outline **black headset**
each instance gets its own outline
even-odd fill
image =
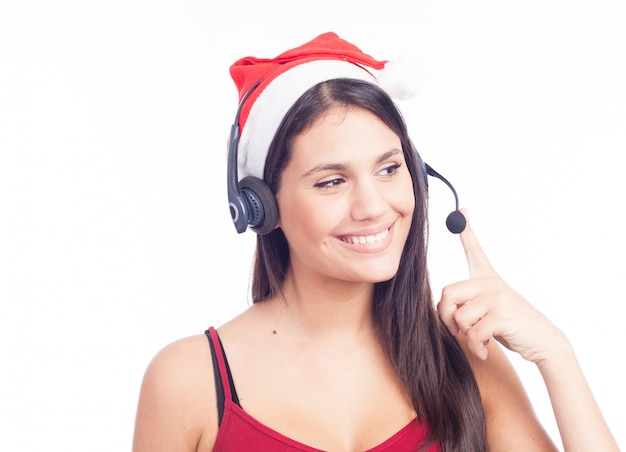
[[[267,184],[260,178],[252,176],[245,177],[239,182],[238,177],[238,145],[240,137],[239,119],[242,108],[249,94],[260,84],[260,79],[246,92],[238,106],[234,122],[231,127],[228,145],[227,176],[228,197],[231,216],[238,233],[243,233],[249,227],[258,234],[263,235],[273,231],[278,221],[278,208],[274,194]]]
[[[237,109],[235,119],[231,127],[228,145],[227,172],[227,182],[228,198],[231,217],[238,233],[242,233],[249,227],[259,235],[265,235],[272,231],[278,223],[279,212],[274,194],[270,188],[262,179],[252,176],[246,176],[239,182],[238,177],[238,145],[240,137],[239,119],[241,111],[246,100],[250,94],[259,84],[262,80],[258,80],[243,96]],[[450,232],[457,234],[463,232],[466,226],[466,219],[459,209],[459,199],[456,191],[450,182],[421,159],[418,154],[418,158],[426,183],[429,175],[442,181],[449,187],[455,197],[455,210],[449,214],[446,220],[446,225]]]

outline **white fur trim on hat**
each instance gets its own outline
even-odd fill
[[[405,54],[386,63],[385,67],[377,75],[378,83],[389,95],[392,99],[399,100],[406,100],[415,96],[419,90],[420,77],[417,59],[413,55]]]
[[[242,131],[238,147],[238,176],[240,180],[247,176],[254,176],[262,179],[266,159],[270,145],[284,116],[291,107],[304,92],[318,83],[335,78],[354,78],[376,83],[375,76],[363,67],[343,60],[316,60],[295,66],[277,76],[260,94],[252,106]]]

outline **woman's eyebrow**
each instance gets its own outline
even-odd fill
[[[329,171],[342,171],[347,168],[347,164],[343,163],[323,163],[316,166],[304,173],[303,178],[315,173]],[[402,149],[393,149],[380,155],[376,162],[376,163],[380,163],[384,161],[397,154],[402,153]]]
[[[312,174],[320,172],[331,171],[342,171],[346,169],[348,165],[341,163],[324,163],[314,167],[308,171],[303,174],[303,177],[306,177]]]
[[[395,148],[383,154],[378,158],[377,163],[381,163],[386,160],[395,155],[402,153],[402,149],[399,149]]]

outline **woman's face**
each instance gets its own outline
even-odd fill
[[[388,280],[395,275],[409,230],[415,204],[411,177],[407,168],[399,137],[376,116],[367,110],[358,108],[334,108],[293,140],[291,158],[282,175],[277,200],[280,213],[279,225],[286,236],[290,249],[291,267],[294,272],[305,271],[322,280],[337,279],[356,282],[379,282]]]

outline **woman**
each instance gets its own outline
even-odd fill
[[[460,235],[467,257],[470,279],[447,286],[435,306],[429,286],[427,268],[427,172],[408,136],[404,120],[388,94],[398,89],[381,87],[385,63],[377,61],[330,32],[272,59],[243,58],[230,68],[242,99],[228,149],[233,163],[238,157],[241,192],[230,196],[235,224],[243,217],[258,234],[252,289],[253,306],[217,329],[170,344],[155,357],[146,372],[140,396],[133,449],[173,451],[246,450],[414,451],[555,450],[554,444],[538,422],[521,383],[498,343],[536,363],[547,385],[565,450],[617,450],[565,335],[501,280],[483,253],[469,224]],[[249,210],[261,204],[257,217]]]

